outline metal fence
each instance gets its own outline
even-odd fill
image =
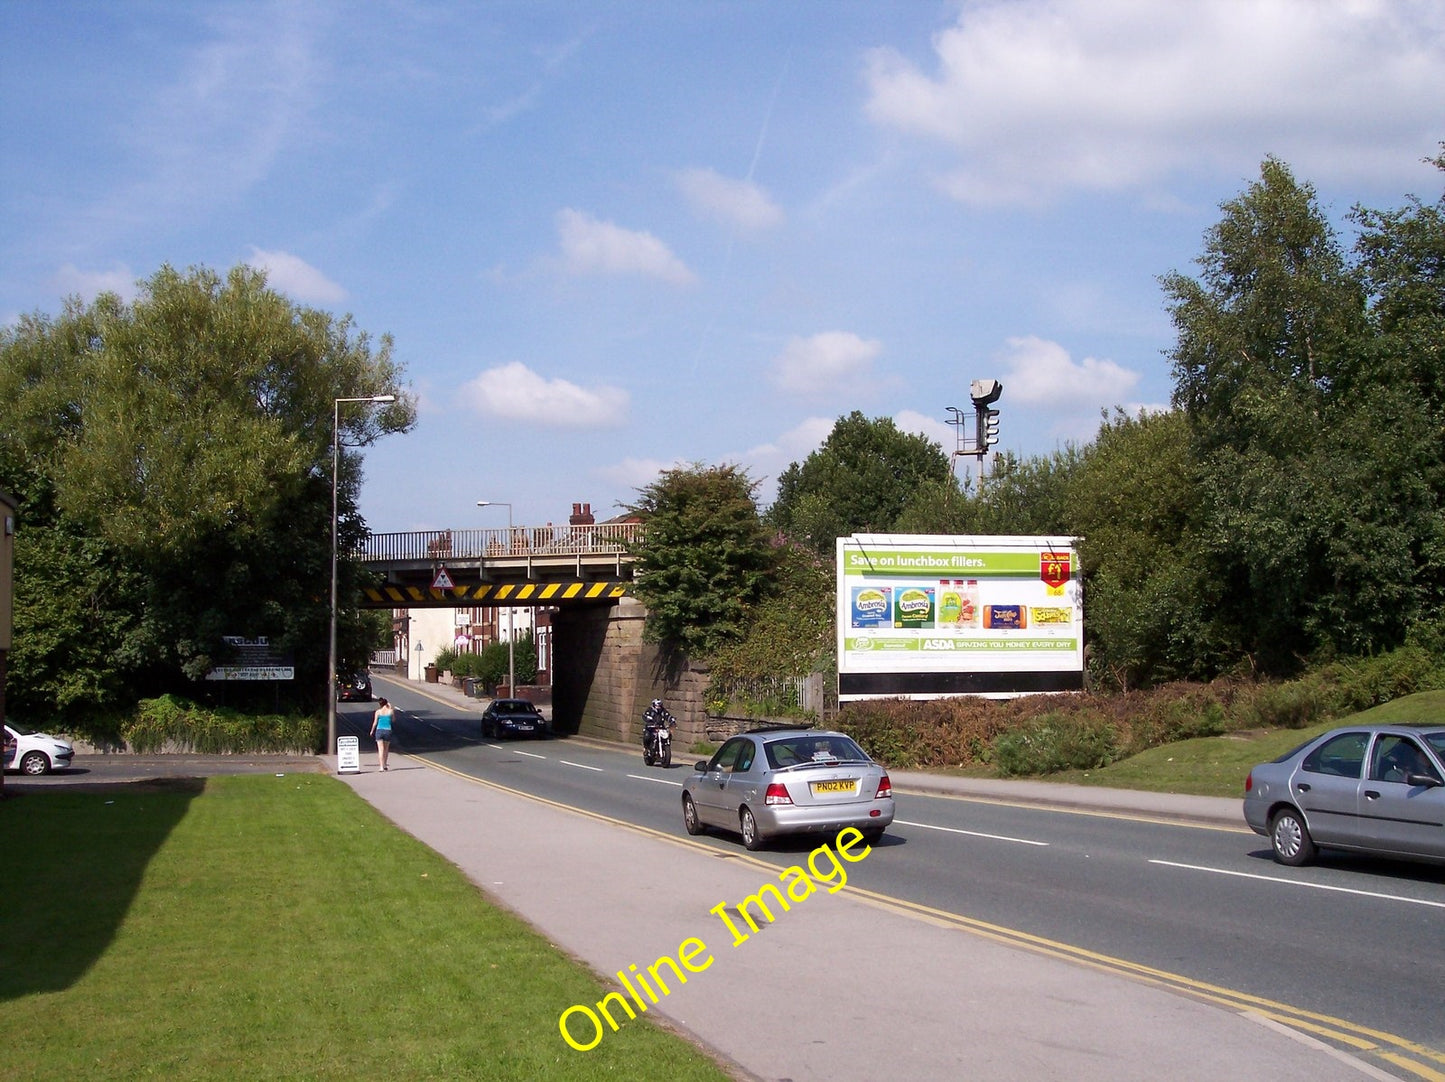
[[[601,555],[626,553],[643,538],[643,526],[639,523],[612,523],[586,526],[552,525],[541,527],[518,526],[509,528],[419,531],[371,534],[356,550],[355,555],[363,561],[418,561],[540,555]]]

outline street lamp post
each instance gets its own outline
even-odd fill
[[[508,691],[509,697],[516,698],[515,675],[514,628],[513,618],[514,608],[508,605],[508,647],[509,669]],[[495,501],[481,500],[477,502],[478,508],[488,506],[506,506],[508,511],[508,554],[511,550],[513,534],[512,504],[504,501]]]
[[[338,490],[339,458],[339,408],[342,403],[387,403],[396,401],[394,393],[363,397],[334,398],[333,434],[330,591],[328,672],[326,677],[327,695],[327,754],[335,755],[337,734],[336,715],[337,636],[338,602]]]

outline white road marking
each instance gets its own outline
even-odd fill
[[[545,760],[547,756],[535,753],[531,753],[514,749],[506,749],[514,751],[515,754]],[[499,750],[504,750],[498,745],[491,745]]]
[[[638,780],[648,781],[678,787],[682,787],[683,783],[678,782],[663,778],[628,774],[626,777]]]
[[[571,766],[582,769],[585,769],[597,772],[604,772],[602,768],[573,762],[566,760],[559,760],[562,764]]]
[[[1344,887],[1282,878],[1252,873],[1180,863],[1152,858],[1149,863],[1163,866],[1256,880],[1284,885],[1316,889],[1445,909],[1445,902],[1421,899]]]
[[[901,820],[894,820],[895,825],[910,826],[953,833],[986,839],[1003,841],[1042,847],[1046,847],[1052,844],[1047,842],[1004,836],[941,826]]]

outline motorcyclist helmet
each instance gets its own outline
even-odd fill
[[[661,710],[663,706],[662,699],[654,698],[651,703],[651,708],[655,711]]]

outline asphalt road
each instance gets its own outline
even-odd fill
[[[1445,1012],[1439,1008],[1445,985],[1445,869],[1335,857],[1305,869],[1285,869],[1270,861],[1267,842],[1242,828],[1172,824],[1119,815],[1070,812],[968,799],[901,794],[897,819],[873,859],[855,868],[851,882],[869,890],[1366,1026],[1445,1050]],[[686,753],[669,769],[643,767],[640,751],[628,752],[577,740],[482,742],[477,718],[400,687],[390,694],[399,709],[397,749],[513,788],[681,837],[680,786],[690,767]],[[338,731],[362,736],[364,765],[375,763],[367,735],[371,707],[342,704]],[[784,867],[811,845],[797,840],[760,855]],[[741,847],[735,837],[711,834],[703,841],[724,851]]]

